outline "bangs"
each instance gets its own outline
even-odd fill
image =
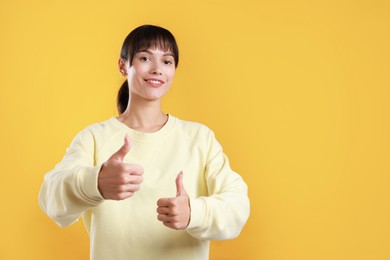
[[[175,62],[175,67],[177,67],[179,60],[179,56],[177,44],[175,39],[173,35],[167,30],[161,27],[150,25],[144,25],[133,30],[126,38],[122,48],[121,54],[121,58],[130,61],[131,66],[133,58],[140,50],[151,49],[159,49],[165,52],[171,52],[174,58]]]
[[[145,38],[140,42],[138,47],[135,53],[133,54],[136,54],[139,50],[148,49],[157,49],[161,50],[165,52],[173,52],[174,47],[173,47],[171,42],[169,39],[159,36],[161,37],[151,37],[148,39]]]

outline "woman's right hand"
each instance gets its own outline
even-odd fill
[[[131,148],[130,138],[126,135],[124,141],[124,145],[105,162],[102,166],[98,175],[98,189],[104,199],[119,200],[123,200],[131,197],[134,193],[140,189],[140,185],[143,180],[143,174],[144,170],[142,166],[135,164],[125,163],[123,162],[124,158]]]

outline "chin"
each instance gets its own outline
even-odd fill
[[[155,100],[163,98],[167,93],[167,91],[164,91],[159,90],[155,91],[153,91],[150,93],[151,92],[147,93],[144,94],[146,94],[145,97],[146,99]]]
[[[165,95],[162,94],[158,95],[150,95],[144,96],[144,100],[145,99],[149,101],[154,101],[162,99],[164,96]]]
[[[135,97],[149,101],[154,101],[162,99],[167,93],[168,91],[165,89],[153,89],[151,90],[149,89],[145,91],[145,88],[144,91],[137,92],[133,91],[132,94]]]

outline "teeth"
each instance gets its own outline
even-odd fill
[[[157,80],[148,80],[148,82],[155,84],[161,84],[161,82]]]

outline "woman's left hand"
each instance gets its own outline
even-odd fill
[[[158,214],[157,219],[162,222],[166,226],[170,228],[178,230],[185,229],[188,225],[190,221],[190,202],[189,197],[184,188],[183,182],[182,181],[183,177],[183,173],[181,171],[176,178],[176,183],[177,193],[176,197],[170,198],[162,198],[157,201],[157,212]]]

